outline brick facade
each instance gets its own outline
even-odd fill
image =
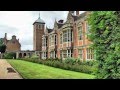
[[[36,50],[35,47],[37,47],[35,44],[37,44],[40,51],[43,53],[41,53],[41,57],[42,59],[51,58],[65,58],[70,57],[77,58],[81,58],[81,60],[90,60],[94,59],[94,55],[93,50],[89,48],[89,45],[93,43],[89,41],[87,37],[87,33],[89,32],[89,27],[86,19],[90,12],[85,12],[81,14],[79,14],[79,10],[78,12],[77,10],[75,15],[75,11],[69,11],[66,22],[62,21],[64,20],[59,20],[58,23],[55,19],[54,28],[52,29],[50,29],[46,27],[46,30],[42,29],[40,33],[42,34],[40,34],[37,34],[40,32],[36,32],[37,30],[38,29],[34,29],[34,43],[34,50]],[[42,44],[42,46],[38,43],[41,42]],[[44,31],[44,34],[41,32]],[[36,38],[40,37],[39,38],[39,39]],[[41,36],[41,35],[42,35],[42,39]],[[35,24],[34,25],[35,27]]]
[[[3,38],[3,42],[6,46],[6,51],[9,52],[14,52],[22,50],[21,49],[21,43],[20,45],[19,40],[18,38],[17,40],[15,35],[13,35],[11,40],[7,40],[7,33],[5,33],[5,37]]]

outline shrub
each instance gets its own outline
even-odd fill
[[[40,59],[38,58],[40,57],[34,54],[31,56],[31,59],[36,60]]]
[[[63,61],[63,62],[68,64],[72,64],[72,65],[76,63],[76,59],[69,57],[64,60]]]
[[[78,60],[71,58],[73,59],[66,59],[65,61],[61,62],[62,61],[58,59],[54,59],[50,58],[52,59],[41,60],[28,58],[29,59],[24,59],[27,61],[28,61],[32,62],[46,65],[54,67],[63,69],[68,70],[70,70],[80,72],[91,74],[94,74],[93,71],[96,71],[96,66],[94,66],[92,61],[86,62],[76,61]],[[70,60],[72,61],[67,61]],[[76,63],[79,62],[81,63]]]
[[[9,53],[5,53],[4,56],[5,59],[13,59],[14,58],[15,60],[16,56],[16,53],[11,52]]]

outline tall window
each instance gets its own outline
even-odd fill
[[[89,60],[94,59],[94,50],[90,48],[87,48],[87,59]]]
[[[46,52],[44,52],[44,58],[46,58]]]
[[[71,43],[72,39],[72,30],[70,28],[68,31],[68,43],[70,41]]]
[[[44,23],[41,28],[44,29]]]
[[[67,58],[67,50],[64,50],[63,53],[63,58]]]
[[[53,45],[54,45],[54,40],[55,42],[54,37],[54,35],[50,35],[49,39],[50,38],[49,44],[50,42],[50,46]]]
[[[82,26],[78,27],[78,39],[81,40],[82,40],[83,33],[82,30]]]
[[[55,39],[54,41],[54,35],[52,35],[52,41],[51,42],[53,46],[54,44]]]
[[[67,31],[64,31],[63,34],[63,42],[67,42]]]
[[[51,51],[50,53],[50,57],[53,58],[54,58],[54,51]]]
[[[47,37],[46,39],[46,48],[47,46]]]
[[[55,34],[55,46],[57,43],[57,36]]]
[[[37,27],[38,29],[42,29],[43,27],[43,25],[42,24],[38,24]]]
[[[84,50],[80,49],[78,51],[80,59],[83,59],[83,51]]]
[[[51,36],[49,36],[49,44],[51,47]]]
[[[44,46],[46,46],[46,38],[44,38]]]
[[[46,53],[46,59],[48,56],[47,51]]]
[[[68,57],[72,57],[72,49],[68,49]]]
[[[71,28],[71,41],[73,41],[73,32]]]
[[[44,46],[44,38],[42,38],[42,46]]]
[[[62,32],[60,35],[60,44],[62,44]]]

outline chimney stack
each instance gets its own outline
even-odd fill
[[[7,33],[5,33],[5,39],[7,39]]]
[[[76,11],[76,16],[79,16],[79,11]]]

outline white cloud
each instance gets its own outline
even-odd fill
[[[19,38],[22,48],[20,49],[25,50],[29,50],[27,49],[32,50],[33,48],[33,24],[36,19],[38,19],[39,13],[38,11],[0,11],[0,38],[3,38],[4,37],[4,33],[7,33],[8,39],[12,39],[11,38],[12,35],[16,35],[17,37],[18,38]],[[68,11],[41,11],[40,14],[41,17],[45,22],[48,27],[53,28],[54,22],[56,17],[56,21],[57,20],[61,19],[66,20],[67,15]]]

